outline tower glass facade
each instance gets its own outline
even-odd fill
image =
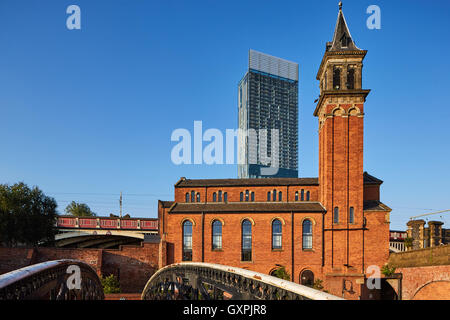
[[[239,153],[238,178],[284,177],[298,177],[298,64],[251,50],[249,56],[249,69],[238,85],[238,99],[239,133],[238,137]]]

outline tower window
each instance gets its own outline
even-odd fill
[[[191,202],[195,202],[195,191],[191,191]]]
[[[254,202],[255,200],[255,193],[253,192],[251,192],[251,201]]]
[[[244,200],[244,196],[243,192],[240,192],[240,201],[242,202]]]
[[[348,67],[347,74],[347,89],[354,89],[354,81],[355,69],[350,67]]]
[[[217,195],[215,191],[213,194],[213,202],[216,202],[217,200]]]
[[[275,190],[273,190],[273,201],[276,201],[277,191]]]
[[[310,201],[310,191],[307,191],[306,194],[306,201]]]
[[[222,202],[222,191],[218,191],[218,201],[221,202]]]
[[[227,202],[228,201],[227,196],[227,192],[224,192],[223,198],[224,196],[224,202]]]
[[[269,190],[267,193],[267,201],[271,201],[271,193]]]
[[[245,193],[245,201],[248,202],[249,200],[249,190],[246,190]]]
[[[341,73],[340,68],[336,67],[334,67],[333,72],[333,89],[338,90],[340,89],[340,79]]]
[[[188,192],[187,194],[186,192],[185,198],[185,202],[189,202],[190,197]]]
[[[200,193],[197,193],[196,196],[196,201],[199,202],[200,202]]]
[[[282,201],[282,193],[281,190],[278,194],[278,201]]]
[[[338,224],[339,222],[339,208],[337,207],[334,208],[333,217],[333,222],[334,224]]]
[[[354,223],[354,207],[350,207],[349,212],[349,223],[352,224]]]
[[[296,191],[295,194],[295,201],[298,201],[299,199],[298,195],[298,191]]]
[[[304,190],[305,189],[302,189],[301,192],[301,201],[304,201],[304,195],[305,197]]]

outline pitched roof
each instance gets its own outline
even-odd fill
[[[161,204],[163,208],[169,208],[173,205],[174,201],[167,201],[159,200],[159,201]]]
[[[327,43],[326,51],[350,51],[361,50],[355,44],[351,35],[344,16],[342,9],[342,4],[340,3],[338,15],[335,29],[332,42]]]
[[[318,202],[232,202],[230,203],[176,203],[169,211],[169,213],[190,213],[194,212],[198,213],[203,212],[221,212],[225,213],[258,212],[288,212],[292,211],[310,213],[323,213],[327,210]]]
[[[364,181],[364,185],[369,185],[371,184],[376,185],[380,185],[384,182],[383,181],[371,175],[366,172],[364,172],[363,177]]]
[[[305,186],[318,185],[318,178],[263,178],[241,179],[187,179],[183,177],[175,184],[175,187],[211,187],[215,186],[219,187],[240,186],[274,186],[303,185]]]
[[[366,211],[391,211],[393,210],[381,202],[377,200],[367,200],[363,202],[363,210]]]

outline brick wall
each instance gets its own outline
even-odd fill
[[[19,248],[0,248],[0,274],[12,271],[29,265],[47,261],[62,259],[73,259],[80,260],[92,266],[100,276],[105,275],[113,274],[119,277],[122,292],[127,293],[138,293],[142,291],[146,283],[153,273],[158,269],[160,244],[145,243],[141,246],[121,246],[120,249],[89,249],[73,248],[69,249],[65,248],[37,248],[33,249]]]
[[[427,266],[446,265],[450,265],[450,245],[444,245],[446,246],[432,247],[428,248],[420,249],[397,253],[392,253],[389,257],[389,264],[398,268],[403,267],[416,267]]]

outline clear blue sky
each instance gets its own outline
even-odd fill
[[[182,176],[190,178],[237,178],[237,165],[174,165],[169,156],[174,143],[170,141],[171,132],[179,127],[193,130],[193,120],[202,120],[204,128],[237,128],[237,85],[246,70],[250,48],[297,62],[300,69],[299,98],[299,171],[301,177],[316,177],[318,170],[317,119],[312,115],[319,89],[315,78],[327,41],[331,41],[338,12],[338,1],[246,1],[187,1],[101,0],[43,1],[1,0],[0,5],[0,90],[1,131],[0,183],[24,182],[39,187],[58,201],[60,213],[71,200],[87,203],[98,215],[118,214],[119,191],[124,192],[124,213],[142,217],[157,217],[157,199],[173,200],[173,184]],[[343,9],[353,37],[358,47],[368,50],[364,66],[363,87],[372,90],[365,106],[364,169],[382,180],[382,201],[393,208],[391,229],[404,229],[409,217],[434,210],[450,209],[449,185],[449,128],[450,110],[448,100],[450,82],[449,1],[346,1]],[[81,9],[81,30],[68,30],[66,7],[76,3]],[[368,30],[366,8],[373,3],[381,8],[381,30]],[[443,218],[449,225],[448,213]]]

